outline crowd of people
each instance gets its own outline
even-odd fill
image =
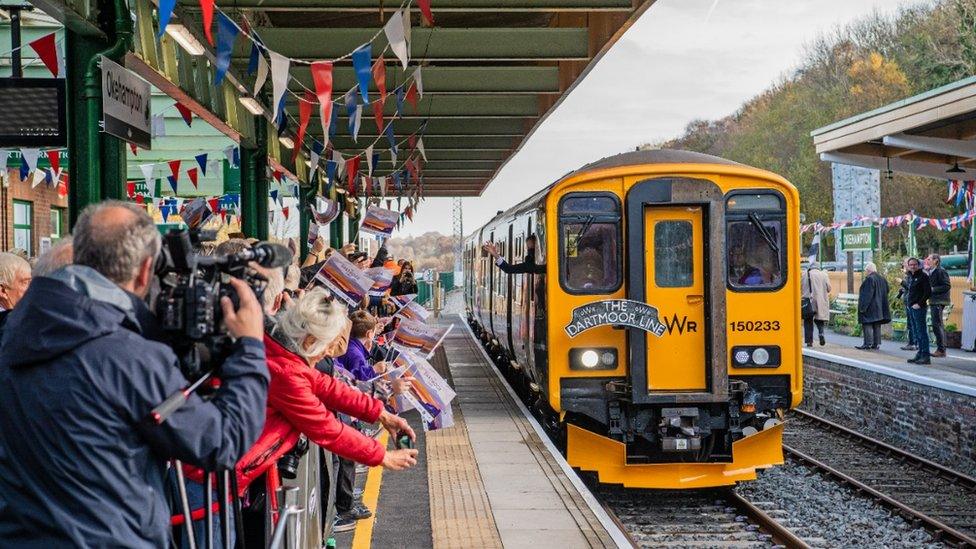
[[[921,260],[915,257],[906,258],[903,263],[904,276],[899,280],[898,299],[905,308],[907,342],[901,349],[916,352],[915,356],[908,359],[909,363],[930,364],[932,357],[946,357],[946,332],[944,322],[944,311],[951,303],[951,280],[945,269],[941,267],[941,256],[933,253]],[[862,326],[863,344],[855,347],[862,350],[878,350],[881,345],[881,327],[893,321],[889,297],[890,289],[887,280],[879,274],[876,264],[869,262],[864,265],[863,276],[859,289],[857,303],[857,322]],[[813,347],[814,326],[818,332],[820,345],[825,345],[824,327],[830,317],[830,278],[814,261],[803,275],[801,282],[801,296],[804,301],[804,341],[807,347]],[[930,323],[934,342],[928,336]],[[936,350],[930,350],[933,342]]]
[[[233,528],[264,546],[264,495],[279,477],[278,460],[316,444],[322,466],[321,510],[331,509],[325,532],[349,530],[373,512],[355,499],[357,465],[402,470],[416,465],[417,450],[408,447],[391,449],[379,443],[376,436],[385,429],[393,440],[415,439],[414,429],[389,406],[391,395],[411,391],[411,377],[384,380],[391,354],[386,337],[395,328],[394,305],[384,296],[367,297],[353,308],[311,282],[327,257],[339,252],[361,268],[383,266],[395,273],[390,295],[416,293],[417,285],[410,262],[392,258],[382,246],[373,258],[351,245],[335,251],[317,240],[306,261],[281,268],[249,267],[266,282],[258,294],[242,280],[229,278],[240,304],[221,298],[223,324],[235,342],[207,396],[185,392],[188,382],[172,349],[161,341],[158,321],[150,309],[161,237],[151,218],[138,205],[108,200],[82,211],[72,234],[31,263],[19,254],[0,251],[0,436],[0,545],[40,547],[74,545],[164,547],[175,531],[178,545],[190,546],[176,496],[184,486],[196,540],[203,539],[206,508],[218,505],[211,472],[225,470],[243,504],[243,524]],[[227,255],[253,247],[257,241],[236,237],[218,244],[203,244],[200,253]],[[185,402],[162,421],[150,412],[177,392],[185,395]],[[216,535],[214,547],[232,547],[235,541]]]

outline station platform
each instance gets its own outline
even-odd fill
[[[902,342],[883,341],[880,350],[861,350],[854,348],[864,342],[860,337],[847,336],[828,331],[825,333],[827,343],[824,347],[815,343],[814,347],[802,349],[805,356],[821,359],[894,377],[923,385],[976,397],[976,353],[953,349],[948,349],[946,358],[932,358],[932,365],[919,365],[908,363],[907,359],[912,358],[916,352],[901,350]]]
[[[359,521],[354,532],[336,535],[337,547],[431,547],[438,548],[469,547],[542,548],[629,547],[624,536],[545,436],[539,426],[503,382],[460,316],[444,315],[435,323],[455,325],[431,361],[457,392],[453,405],[455,426],[423,434],[417,414],[405,414],[418,433],[419,466],[402,473],[373,468],[361,479],[364,503],[375,512],[372,518]]]

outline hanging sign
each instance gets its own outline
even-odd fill
[[[615,300],[604,300],[590,303],[577,307],[573,310],[571,322],[563,328],[570,337],[574,337],[580,333],[591,328],[607,325],[622,326],[643,330],[661,338],[667,327],[659,320],[658,311],[654,306],[631,300],[617,299]]]
[[[102,102],[105,132],[147,150],[151,149],[151,95],[150,84],[130,71],[102,55],[100,63],[102,74]]]

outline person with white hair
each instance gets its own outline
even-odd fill
[[[47,276],[68,265],[72,264],[73,260],[73,245],[72,238],[69,236],[59,240],[55,245],[39,257],[33,267],[33,276],[38,277]]]
[[[31,265],[18,255],[7,252],[0,252],[0,313],[10,312],[26,292],[32,279]]]
[[[863,350],[874,350],[879,349],[881,342],[881,326],[891,322],[891,313],[888,299],[889,287],[887,280],[877,272],[877,267],[873,262],[869,262],[864,265],[863,279],[860,285],[858,303],[858,322],[862,324],[863,344],[855,348]]]

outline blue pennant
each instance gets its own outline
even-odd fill
[[[402,85],[395,90],[396,98],[397,110],[396,115],[399,116],[403,111],[404,102],[405,96],[405,91],[403,85]]]
[[[278,201],[279,190],[271,190],[270,193],[271,199],[276,202]]]
[[[254,75],[258,69],[260,52],[261,48],[264,44],[256,35],[251,34],[252,42],[248,67],[248,75]]]
[[[216,74],[214,80],[215,87],[220,84],[224,78],[230,64],[233,47],[239,30],[232,20],[223,13],[218,11],[218,32],[216,44]]]
[[[380,153],[378,152],[374,152],[372,156],[372,167],[373,165],[375,170],[379,165],[380,159]]]
[[[29,167],[26,160],[22,154],[21,158],[21,162],[19,174],[22,182],[26,180],[30,172]]]
[[[172,175],[168,175],[167,178],[172,189],[174,194],[178,194],[177,186],[177,182],[176,178]]]
[[[206,177],[207,175],[207,167],[208,153],[201,153],[203,154],[196,155],[195,158],[197,162],[200,169],[201,174]]]
[[[368,90],[371,79],[371,68],[372,63],[371,56],[371,43],[366,43],[352,53],[352,60],[358,83],[359,90],[364,104],[369,104]]]
[[[161,38],[165,31],[171,17],[176,4],[176,0],[159,0],[158,6],[159,28],[157,38]]]
[[[336,134],[337,125],[338,117],[338,113],[339,109],[333,107],[331,115],[328,132],[329,134],[329,140],[332,140]]]
[[[330,185],[335,181],[337,168],[337,162],[332,160],[326,160],[326,176]]]
[[[385,133],[387,138],[390,145],[390,149],[393,155],[397,155],[398,151],[394,135],[393,123],[392,121],[386,126]]]

